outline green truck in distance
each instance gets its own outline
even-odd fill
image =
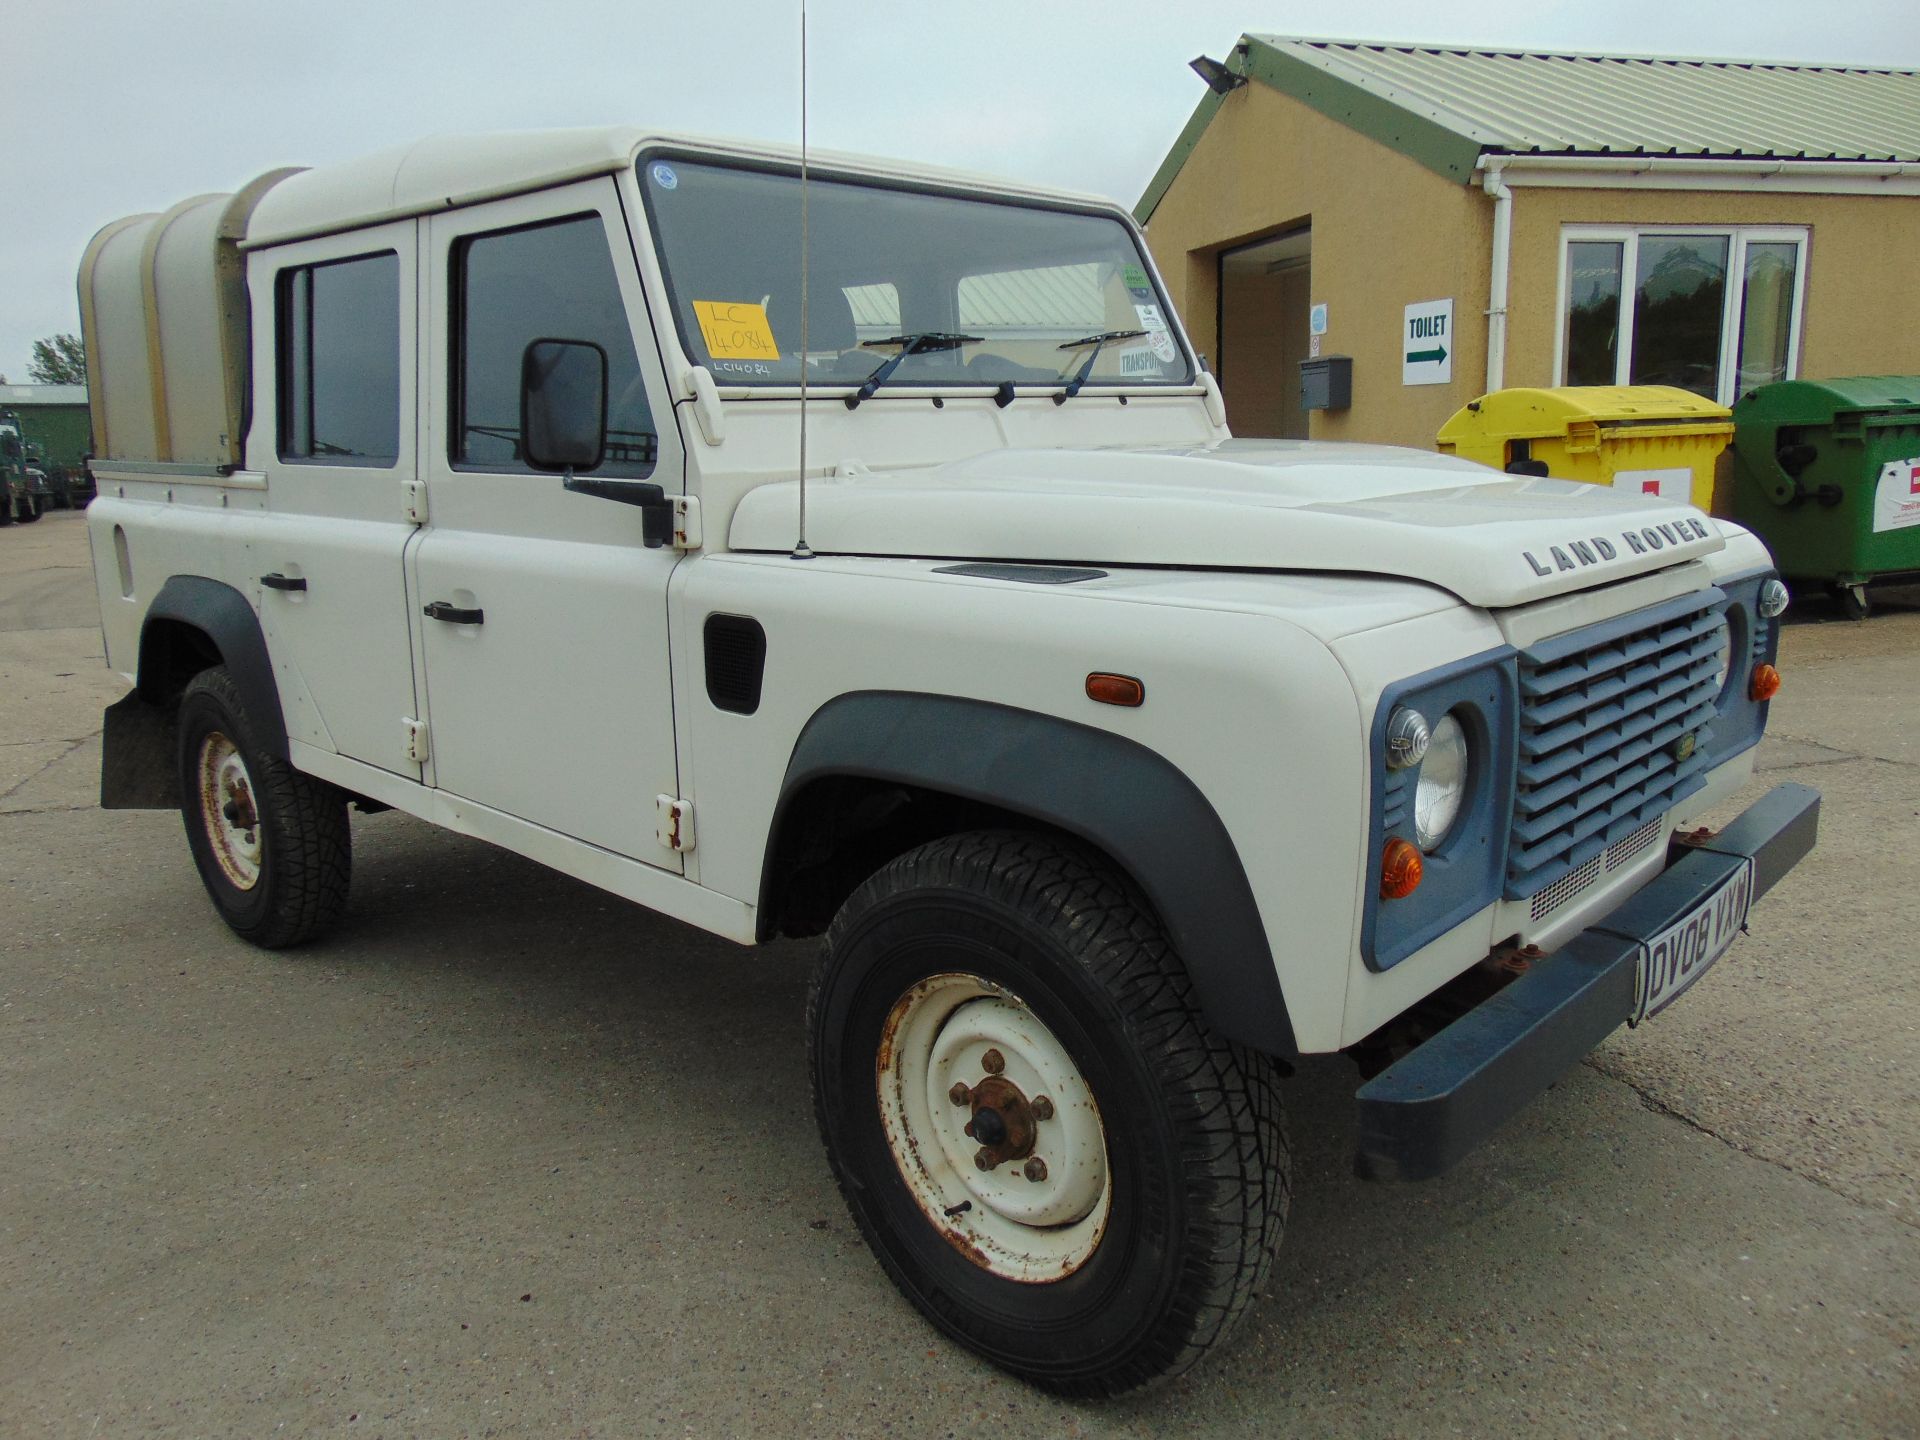
[[[4,503],[0,503],[0,525],[37,520],[53,503],[53,494],[37,447],[30,445],[14,412],[0,412],[0,483],[4,483]]]

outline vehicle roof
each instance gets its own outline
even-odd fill
[[[625,169],[644,146],[680,146],[740,158],[798,162],[799,148],[753,141],[665,132],[630,126],[603,127],[431,137],[356,159],[301,171],[275,184],[259,201],[247,224],[244,246],[254,248],[438,211]],[[1022,197],[1068,201],[1117,208],[1105,197],[895,160],[809,148],[808,163],[818,169],[919,181]]]

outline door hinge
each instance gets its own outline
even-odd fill
[[[695,847],[694,813],[691,802],[669,795],[661,794],[656,797],[658,816],[657,836],[662,846],[678,853],[691,852]]]
[[[416,764],[423,764],[428,760],[430,753],[429,727],[426,721],[404,717],[402,721],[406,736],[406,755],[408,760]]]
[[[402,481],[403,516],[413,524],[425,524],[429,517],[429,500],[426,480],[412,479]]]
[[[699,501],[694,497],[679,496],[672,497],[673,515],[673,548],[684,551],[699,549],[702,545],[702,528]]]

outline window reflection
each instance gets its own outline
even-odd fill
[[[1633,356],[1629,383],[1676,386],[1712,399],[1718,395],[1729,236],[1647,235],[1639,236],[1636,276]]]
[[[1618,241],[1582,242],[1568,244],[1568,307],[1566,341],[1566,385],[1608,385],[1615,384],[1624,244]]]
[[[1792,241],[1780,242],[1749,242],[1746,247],[1744,284],[1738,367],[1738,388],[1740,392],[1787,378],[1795,274],[1799,246]]]

